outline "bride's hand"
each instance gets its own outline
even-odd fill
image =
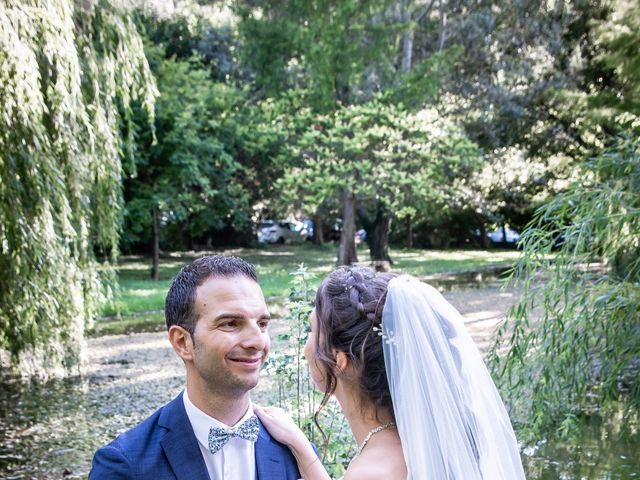
[[[297,462],[300,473],[305,480],[331,480],[319,459],[311,443],[289,415],[282,409],[275,407],[261,407],[257,405],[253,405],[254,411],[274,439],[290,448]]]
[[[300,446],[300,443],[308,442],[304,434],[295,423],[289,414],[277,407],[261,407],[258,405],[254,405],[254,411],[257,415],[272,437],[279,442],[291,447]]]

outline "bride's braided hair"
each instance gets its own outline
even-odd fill
[[[314,340],[316,349],[316,360],[321,369],[325,379],[325,394],[320,406],[324,407],[335,390],[337,375],[336,352],[340,351],[346,354],[355,373],[353,380],[359,387],[361,406],[372,406],[376,411],[385,410],[393,416],[393,409],[385,367],[382,343],[382,338],[378,335],[389,282],[396,274],[378,272],[366,267],[342,267],[330,274],[321,284],[316,295],[315,306],[318,329]]]

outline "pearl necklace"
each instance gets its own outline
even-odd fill
[[[362,443],[358,448],[350,463],[354,461],[358,457],[373,435],[381,431],[396,425],[394,421],[391,421],[384,424],[380,425],[369,431]]]

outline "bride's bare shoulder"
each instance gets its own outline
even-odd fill
[[[354,460],[343,477],[343,480],[406,480],[407,476],[407,472],[403,454],[398,441],[398,445],[382,445],[378,448],[372,448],[368,451],[364,450],[360,456]]]

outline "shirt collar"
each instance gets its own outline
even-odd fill
[[[225,428],[234,428],[238,426],[243,422],[250,418],[254,413],[251,400],[249,400],[248,408],[245,414],[236,424],[231,427],[205,413],[193,404],[189,398],[186,388],[183,393],[183,400],[186,412],[197,440],[200,443],[208,449],[209,440],[208,440],[210,428],[212,427]]]

